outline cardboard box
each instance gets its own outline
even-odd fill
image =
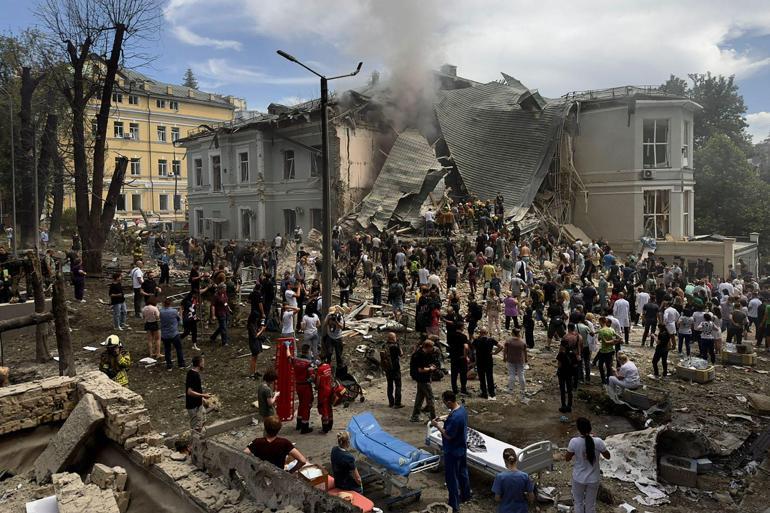
[[[693,369],[679,365],[676,365],[676,376],[682,379],[702,384],[709,383],[715,379],[715,368],[713,365],[705,369]]]
[[[744,366],[752,366],[756,365],[757,357],[756,353],[748,354],[742,354],[729,352],[723,350],[721,354],[721,360],[723,364],[735,365]]]

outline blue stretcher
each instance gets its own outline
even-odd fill
[[[359,461],[359,471],[365,485],[377,482],[382,486],[385,497],[383,501],[388,507],[409,500],[419,500],[422,491],[408,488],[408,477],[412,474],[434,469],[439,466],[441,458],[424,450],[416,448],[384,431],[370,412],[365,412],[353,417],[348,424],[347,430],[350,434],[351,446],[366,457],[366,461]],[[406,482],[400,482],[397,478],[406,478]]]

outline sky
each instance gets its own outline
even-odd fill
[[[246,98],[250,109],[263,110],[272,102],[288,104],[318,96],[318,81],[313,75],[275,54],[278,48],[286,51],[322,73],[333,75],[348,73],[362,60],[364,64],[360,76],[333,83],[339,90],[365,83],[374,69],[407,84],[418,81],[422,70],[434,69],[447,62],[457,65],[459,75],[481,82],[497,80],[504,71],[547,97],[557,97],[568,92],[625,85],[658,85],[673,73],[684,78],[690,73],[734,74],[746,102],[749,131],[757,143],[770,135],[770,11],[765,0],[578,0],[574,1],[464,0],[163,0],[161,30],[152,36],[150,48],[154,60],[139,70],[163,82],[181,83],[186,68],[192,68],[203,90]],[[39,22],[34,11],[35,1],[0,0],[0,32],[17,31]]]

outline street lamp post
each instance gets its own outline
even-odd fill
[[[13,232],[12,241],[12,248],[14,257],[17,257],[17,229],[16,206],[16,199],[15,176],[16,172],[15,167],[15,148],[14,137],[13,108],[13,98],[10,92],[4,89],[0,88],[8,97],[9,101],[10,136],[11,152],[12,190],[12,228]]]
[[[284,58],[299,65],[320,78],[320,91],[322,154],[322,227],[323,231],[322,246],[322,314],[327,314],[332,302],[332,262],[333,258],[332,243],[332,204],[331,179],[329,167],[328,122],[327,106],[328,102],[328,81],[346,77],[355,76],[361,69],[363,62],[359,62],[355,70],[351,73],[330,77],[323,76],[281,49],[276,52]]]

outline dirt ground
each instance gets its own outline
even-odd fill
[[[591,418],[596,435],[603,437],[640,428],[646,419],[618,408],[609,411],[602,397],[597,368],[591,385],[581,385],[567,422],[560,422],[558,384],[555,374],[555,353],[542,350],[545,334],[538,325],[527,378],[530,403],[524,404],[499,389],[497,402],[477,398],[478,382],[468,383],[473,396],[466,399],[472,427],[520,447],[546,438],[562,449],[575,434],[574,419],[580,415]],[[651,363],[652,349],[640,347],[641,328],[632,328],[630,345],[625,349],[639,366],[643,382],[663,389],[670,394],[672,424],[700,430],[717,439],[727,432],[748,443],[770,426],[770,418],[757,416],[741,398],[752,392],[770,395],[769,376],[756,371],[770,371],[770,356],[761,351],[755,369],[717,366],[717,380],[707,385],[692,384],[674,377],[653,381]],[[768,505],[769,470],[761,467],[752,476],[739,473],[735,457],[716,460],[718,470],[703,478],[707,490],[669,488],[671,504],[655,507],[637,505],[632,499],[640,493],[633,484],[605,478],[603,483],[614,498],[614,506],[600,503],[599,512],[613,512],[622,501],[633,505],[640,511],[668,513],[715,511],[763,512]],[[137,361],[148,354],[141,320],[129,315],[131,330],[118,333],[135,361],[130,371],[130,388],[143,396],[158,431],[174,435],[188,429],[184,407],[184,370],[167,371],[162,363],[146,368]],[[379,347],[384,341],[384,335],[376,332],[371,340],[363,340],[359,335],[345,339],[346,355],[355,374],[366,390],[366,401],[335,410],[334,429],[343,429],[352,415],[371,410],[383,427],[394,435],[419,447],[424,446],[425,425],[408,423],[415,387],[408,375],[408,355],[402,361],[405,409],[388,409],[383,378],[353,348],[362,343]],[[209,422],[253,413],[257,382],[248,377],[248,351],[245,328],[235,325],[231,330],[231,343],[227,348],[207,342],[212,329],[204,326],[198,342],[207,358],[203,384],[206,390],[219,396],[222,410],[209,415]],[[112,332],[107,293],[108,279],[88,277],[85,303],[69,303],[74,311],[70,318],[78,372],[97,367],[102,340]],[[56,362],[34,364],[34,334],[26,333],[14,336],[9,333],[4,335],[5,363],[12,368],[12,378],[25,380],[58,373]],[[336,437],[315,433],[301,436],[288,424],[283,431],[311,460],[328,466],[328,454]],[[443,502],[446,496],[442,473],[426,473],[413,476],[408,484],[422,489],[422,501],[403,510],[417,510],[432,502]],[[475,498],[463,511],[482,513],[494,510],[490,478],[472,471],[471,480]],[[539,475],[540,487],[555,486],[560,497],[569,497],[571,465],[558,460],[553,471]],[[225,441],[240,449],[260,433],[257,426],[219,435]],[[506,384],[505,368],[498,358],[494,375],[498,387]],[[416,341],[415,334],[404,334],[401,339],[407,355]],[[260,364],[263,368],[272,365],[273,346],[262,354]],[[436,394],[449,387],[448,376],[433,385]],[[164,292],[175,293],[186,290],[186,279],[180,279],[180,285],[167,288]],[[727,413],[751,415],[752,422],[727,417]],[[187,362],[194,355],[188,339],[184,343]],[[97,352],[83,351],[82,346],[99,347]],[[730,497],[731,493],[744,504],[739,508]],[[670,353],[671,369],[678,358],[675,353]],[[321,425],[315,409],[312,424]],[[553,506],[540,506],[541,511],[553,511]],[[51,336],[50,346],[55,351],[55,342]],[[365,294],[359,289],[358,299]]]

